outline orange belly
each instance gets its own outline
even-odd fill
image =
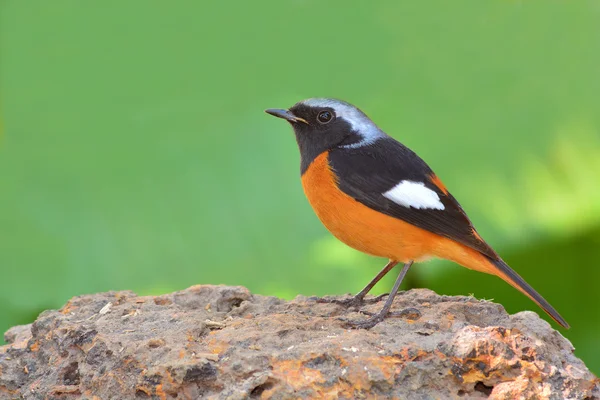
[[[302,177],[302,182],[305,193],[318,217],[329,231],[338,239],[353,248],[368,254],[402,262],[425,260],[432,257],[449,259],[468,268],[488,273],[495,273],[493,266],[479,252],[457,242],[422,229],[396,218],[383,214],[368,207],[342,192],[336,184],[336,177],[328,164],[328,153],[324,152],[316,158]]]

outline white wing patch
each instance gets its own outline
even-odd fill
[[[382,195],[395,203],[408,208],[423,209],[431,209],[444,210],[445,208],[438,195],[436,192],[426,187],[423,182],[418,182],[404,180]]]

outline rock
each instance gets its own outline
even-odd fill
[[[400,293],[392,308],[399,316],[389,318],[370,330],[348,330],[340,319],[366,318],[362,314],[335,304],[316,303],[315,299],[300,296],[291,301],[251,294],[243,287],[195,286],[181,292],[155,297],[140,297],[131,292],[113,292],[75,297],[59,311],[44,311],[32,325],[11,328],[4,337],[9,344],[0,348],[0,398],[50,399],[284,399],[293,398],[358,399],[362,398],[441,399],[600,399],[600,382],[573,353],[572,344],[531,311],[509,316],[500,305],[467,297],[440,296],[429,290],[418,289]],[[377,311],[383,302],[366,305],[364,310]]]

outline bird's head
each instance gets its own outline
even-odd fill
[[[337,148],[356,148],[370,144],[387,135],[380,129],[358,108],[350,104],[340,100],[325,98],[312,98],[299,102],[288,109],[267,109],[266,112],[274,116],[287,120],[293,127],[301,154],[303,164],[310,161],[323,152]]]

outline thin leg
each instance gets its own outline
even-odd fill
[[[368,329],[374,326],[383,320],[388,313],[393,303],[393,301],[406,274],[413,263],[412,260],[404,265],[387,299],[385,304],[380,312],[368,319],[363,321],[345,321],[350,327],[359,329],[360,328],[364,329]]]
[[[317,302],[322,303],[333,303],[343,305],[349,307],[357,307],[361,306],[364,302],[364,298],[373,287],[392,269],[399,263],[393,260],[389,260],[389,261],[381,271],[357,294],[351,298],[346,300],[328,299],[321,298],[317,299]],[[376,302],[386,295],[382,295],[378,296],[373,300]]]
[[[358,294],[353,297],[360,299],[361,302],[368,293],[386,274],[398,264],[398,261],[390,260],[389,261],[382,270],[378,273],[376,277],[363,288]]]

